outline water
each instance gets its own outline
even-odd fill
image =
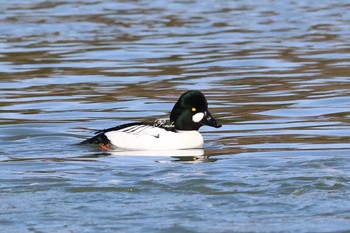
[[[0,232],[350,232],[350,174],[349,170],[350,136],[350,54],[350,4],[343,1],[214,1],[77,1],[12,0],[0,4],[0,78],[0,219]],[[177,157],[175,152],[162,156],[155,154],[146,156],[112,155],[93,147],[75,145],[80,141],[91,136],[94,130],[134,121],[166,118],[179,95],[189,89],[200,89],[206,94],[211,112],[224,126],[219,129],[205,127],[201,129],[205,139],[204,157]]]

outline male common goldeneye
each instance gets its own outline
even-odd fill
[[[163,121],[157,121],[153,123],[147,123],[143,122],[137,123],[129,123],[98,131],[95,136],[82,142],[82,143],[99,144],[101,148],[106,150],[114,147],[117,148],[129,150],[175,150],[184,149],[203,148],[203,136],[197,131],[201,126],[206,125],[211,126],[219,129],[222,125],[213,118],[208,110],[208,104],[206,98],[200,91],[192,90],[182,94],[172,109],[170,116],[170,124],[168,125]]]

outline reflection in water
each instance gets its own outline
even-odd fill
[[[207,156],[200,156],[202,157],[196,156],[189,156],[185,157],[176,157],[175,156],[176,160],[172,160],[172,162],[190,163],[191,164],[196,163],[200,163],[215,162],[219,160],[221,158],[215,158]]]
[[[110,151],[106,152],[110,155],[115,156],[146,156],[155,158],[162,157],[171,157],[177,159],[175,160],[165,160],[168,162],[178,162],[193,163],[210,162],[214,162],[218,160],[210,157],[204,154],[204,150],[202,149],[188,149],[184,150],[175,150],[153,151]],[[163,162],[161,161],[157,160],[159,162]]]
[[[143,156],[164,157],[203,157],[204,155],[204,150],[202,149],[187,149],[185,150],[170,150],[142,151],[134,151],[116,150],[112,150],[108,151],[108,154],[115,156]]]

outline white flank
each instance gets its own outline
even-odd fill
[[[117,131],[112,131],[105,133],[105,134],[112,144],[118,148],[130,150],[173,150],[186,149],[203,148],[203,138],[201,134],[197,131],[178,131],[176,132],[168,131],[164,129],[156,127],[148,126],[137,128],[134,125],[131,131],[129,128]]]
[[[194,114],[192,118],[193,122],[199,123],[197,122],[199,122],[203,119],[204,115],[204,113],[200,112],[195,114]]]

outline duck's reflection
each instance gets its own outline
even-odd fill
[[[164,150],[154,151],[150,150],[144,151],[132,151],[112,150],[108,151],[109,154],[115,156],[139,156],[166,157],[199,157],[204,156],[204,150],[202,149],[188,149],[184,150]]]
[[[176,159],[171,161],[172,162],[189,163],[199,163],[214,162],[218,160],[218,158],[214,158],[207,156],[203,155],[204,156],[192,156],[176,157],[172,157]],[[157,162],[159,162],[158,160]]]
[[[184,150],[172,150],[150,151],[122,151],[118,150],[114,151],[108,151],[108,153],[112,156],[139,156],[160,157],[164,157],[173,158],[176,160],[170,160],[172,161],[167,160],[167,162],[182,162],[193,163],[210,162],[214,162],[218,160],[219,159],[210,158],[206,155],[204,153],[204,149],[188,149]],[[166,161],[157,160],[157,162],[164,162]]]

